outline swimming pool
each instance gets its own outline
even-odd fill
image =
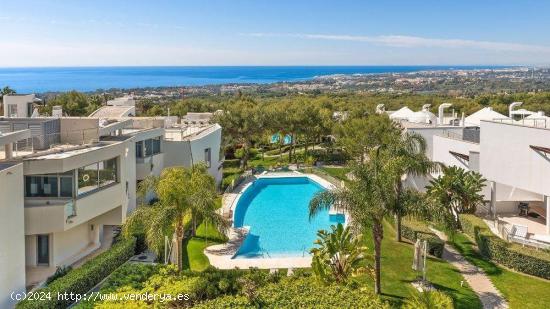
[[[243,193],[237,203],[234,215],[234,227],[250,226],[250,232],[237,252],[234,258],[256,258],[295,257],[308,256],[316,236],[317,231],[321,229],[329,229],[331,225],[344,222],[344,215],[330,215],[328,210],[322,211],[310,220],[309,215],[309,202],[316,193],[326,189],[308,177],[284,177],[270,178],[266,177],[255,180]]]

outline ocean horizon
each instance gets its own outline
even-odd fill
[[[97,90],[142,88],[151,87],[178,87],[229,84],[266,84],[280,82],[293,82],[313,79],[317,77],[338,74],[370,74],[414,72],[432,70],[464,70],[504,68],[513,66],[454,65],[414,66],[394,65],[396,66],[129,66],[65,67],[24,67],[0,68],[0,88],[8,86],[20,93],[34,93],[57,92],[74,90],[88,92]]]

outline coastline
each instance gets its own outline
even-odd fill
[[[8,86],[20,93],[34,93],[63,92],[73,90],[84,92],[93,92],[110,89],[168,88],[189,87],[218,87],[226,85],[267,85],[283,83],[309,82],[318,79],[329,79],[337,77],[356,77],[389,74],[399,74],[446,71],[460,71],[493,70],[519,68],[514,66],[460,66],[454,65],[426,66],[412,66],[393,65],[389,66],[132,66],[110,67],[28,67],[0,68],[0,87]]]

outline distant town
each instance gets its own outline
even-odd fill
[[[152,87],[123,89],[99,89],[89,94],[108,94],[117,96],[133,94],[136,99],[167,100],[193,96],[234,94],[239,92],[271,95],[289,93],[336,93],[340,92],[387,93],[416,93],[420,94],[437,93],[455,96],[471,96],[483,93],[489,93],[502,94],[520,92],[538,92],[550,90],[550,68],[509,67],[511,68],[464,70],[441,70],[400,73],[382,73],[346,75],[342,74],[321,76],[308,80],[293,82],[280,82],[267,84],[239,83],[197,86]],[[40,95],[46,97],[55,96],[58,92],[48,92]]]

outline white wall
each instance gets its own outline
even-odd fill
[[[515,188],[550,196],[550,155],[538,152],[528,147],[532,145],[550,148],[550,130],[546,129],[529,127],[486,121],[481,121],[480,150],[481,154],[480,163],[480,170],[484,177],[492,181]]]
[[[222,174],[222,169],[220,169],[220,158],[221,136],[221,126],[213,132],[200,138],[195,139],[191,140],[191,147],[193,162],[195,164],[199,162],[205,162],[205,149],[210,148],[211,150],[211,165],[208,170],[209,174],[215,178],[217,183],[221,182]]]
[[[217,124],[213,129],[184,140],[164,140],[162,147],[164,154],[164,167],[182,166],[187,167],[200,162],[205,162],[205,149],[210,148],[211,150],[211,165],[208,171],[210,175],[214,177],[217,183],[221,182],[222,174],[222,169],[220,168],[220,158],[221,140],[222,128]]]
[[[53,247],[52,250],[53,260],[51,265],[57,266],[71,263],[78,258],[74,256],[91,244],[90,230],[90,225],[87,223],[83,223],[67,231],[53,234],[52,243]]]
[[[470,152],[479,152],[480,147],[479,144],[461,140],[440,136],[434,134],[433,139],[432,160],[443,163],[447,166],[456,166],[470,171],[470,165],[469,161],[461,159],[454,155],[449,152],[451,151],[470,156]]]
[[[3,97],[4,113],[4,117],[12,117],[13,115],[8,115],[8,106],[13,104],[17,106],[17,113],[16,117],[23,118],[30,117],[27,112],[28,104],[33,102],[35,98],[34,93],[29,95],[7,95]],[[31,113],[32,115],[32,110]]]
[[[446,126],[438,127],[415,127],[407,128],[407,131],[414,132],[422,136],[426,141],[427,146],[426,153],[427,157],[431,159],[433,158],[433,137],[436,135],[442,135],[446,132],[450,132],[451,134],[462,135],[463,127]]]
[[[10,299],[10,292],[25,292],[25,251],[24,222],[23,173],[23,167],[21,163],[13,166],[0,170],[0,308],[9,308],[13,306],[15,302]]]

